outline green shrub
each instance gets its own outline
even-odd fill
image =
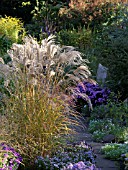
[[[121,159],[121,155],[127,153],[128,151],[128,149],[127,144],[120,144],[114,143],[116,144],[106,144],[106,145],[102,147],[102,153],[106,155],[104,156],[109,159],[116,160],[117,160]]]
[[[79,27],[78,31],[77,29],[67,30],[62,30],[57,34],[58,36],[58,38],[62,45],[67,45],[76,47],[80,50],[84,52],[87,50],[88,50],[88,48],[92,47],[92,39],[93,37],[91,33],[91,30],[80,27]]]
[[[128,59],[128,30],[126,26],[126,28],[122,28],[115,26],[110,27],[104,28],[104,29],[97,37],[95,41],[95,46],[93,55],[97,57],[97,62],[102,64],[103,65],[108,68],[108,76],[106,82],[107,80],[107,86],[109,86],[112,90],[116,92],[116,94],[120,93],[120,98],[122,101],[126,99],[128,96],[128,87],[127,83],[128,77],[127,78],[128,72],[128,67],[127,69],[128,62],[127,57]]]
[[[12,43],[12,41],[4,35],[3,35],[1,36],[0,37],[0,56],[5,54],[6,52],[7,54],[7,50],[11,47]]]
[[[59,15],[58,15],[60,7],[64,6],[65,2],[64,4],[61,0],[61,2],[42,1],[37,1],[37,3],[34,10],[32,12],[33,16],[31,22],[30,22],[25,26],[28,33],[29,34],[37,38],[37,39],[41,39],[41,40],[48,37],[51,34],[55,34],[53,33],[60,31],[58,30],[62,29],[63,22],[61,21]]]
[[[0,57],[5,61],[3,62],[7,63],[12,60],[10,58],[9,55],[7,55],[7,50],[9,50],[12,44],[12,41],[4,35],[2,36],[0,36]]]
[[[89,131],[94,135],[92,135],[94,140],[97,141],[103,141],[103,139],[106,135],[110,134],[114,135],[115,141],[118,142],[123,142],[128,140],[128,135],[127,137],[128,132],[128,128],[126,127],[122,127],[118,125],[113,123],[111,119],[109,120],[104,119],[102,120],[94,120],[90,121],[89,126]]]
[[[100,131],[102,131],[107,130],[105,131],[112,129],[114,125],[111,120],[107,119],[109,120],[94,120],[90,121],[89,126],[89,131],[92,133],[98,129]]]
[[[105,137],[105,135],[109,134],[103,131],[102,131],[97,130],[93,132],[93,136],[92,136],[94,141],[98,142],[102,142],[104,137]]]
[[[105,119],[109,118],[112,119],[113,123],[122,127],[122,126],[126,126],[127,128],[128,124],[128,117],[127,112],[128,114],[128,108],[126,103],[119,103],[115,104],[114,102],[110,103],[112,102],[109,103],[109,101],[107,105],[102,105],[94,108],[94,109],[91,113],[91,119]]]

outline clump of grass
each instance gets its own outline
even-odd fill
[[[63,92],[64,87],[68,88],[70,83],[69,82],[77,78],[77,82],[84,78],[88,79],[90,75],[90,71],[89,71],[87,66],[85,60],[82,59],[81,54],[72,47],[61,47],[55,44],[55,37],[51,36],[47,39],[42,40],[41,44],[39,44],[31,37],[26,37],[25,41],[23,45],[19,44],[13,44],[12,49],[8,53],[12,59],[10,63],[4,64],[3,62],[1,71],[5,77],[7,81],[3,81],[9,93],[9,97],[5,96],[3,102],[5,106],[4,113],[2,118],[4,119],[3,124],[1,138],[8,143],[17,148],[19,152],[23,158],[23,163],[27,165],[29,161],[34,162],[34,160],[38,155],[45,157],[46,155],[50,155],[58,149],[58,147],[62,145],[68,134],[72,132],[73,127],[72,124],[78,124],[76,118],[79,118],[72,112],[72,107],[69,103],[70,98]],[[82,71],[82,75],[80,74]]]
[[[66,107],[66,102],[64,102],[58,94],[56,95],[50,94],[47,87],[46,92],[43,87],[38,81],[38,84],[34,85],[27,82],[27,77],[22,76],[15,84],[15,91],[8,99],[6,96],[5,106],[6,104],[6,109],[4,113],[6,118],[4,120],[2,129],[5,129],[1,135],[2,139],[13,146],[18,149],[23,158],[23,162],[29,161],[33,162],[35,158],[39,155],[43,156],[50,155],[57,150],[60,145],[64,144],[64,137],[72,131],[69,127],[72,121],[69,117],[69,113],[67,113]]]

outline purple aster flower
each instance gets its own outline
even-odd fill
[[[17,163],[17,166],[21,163],[22,159],[19,153],[18,153],[13,149],[15,148],[13,148],[8,145],[4,143],[3,143],[0,145],[2,149],[3,150],[8,152],[3,154],[2,167],[0,170],[4,170],[8,169],[9,170],[13,170],[14,166],[16,166]]]
[[[84,162],[80,161],[80,162],[74,164],[72,170],[84,170],[86,168],[86,164],[85,166]]]
[[[81,94],[86,94],[89,98],[90,99],[93,106],[93,107],[99,105],[106,104],[108,99],[111,92],[110,90],[105,87],[106,88],[101,88],[97,83],[96,85],[85,81],[83,83],[79,83],[75,89],[74,88],[74,93],[73,95],[76,101],[76,105],[79,105],[80,102],[80,105],[83,101],[83,105],[89,104],[87,102],[87,98],[83,97],[85,96]]]

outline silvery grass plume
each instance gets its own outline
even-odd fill
[[[23,70],[28,72],[26,73],[32,78],[38,79],[37,78],[37,77],[44,78],[48,78],[52,77],[56,75],[60,78],[57,83],[72,82],[77,83],[84,80],[89,78],[91,74],[86,64],[88,60],[82,59],[82,55],[80,52],[76,51],[74,47],[68,46],[62,46],[62,48],[59,44],[55,44],[55,36],[51,35],[46,39],[42,40],[41,44],[37,44],[39,43],[33,38],[29,36],[24,39],[24,43],[23,45],[19,44],[13,44],[11,50],[7,51],[13,61],[10,64],[13,68],[18,69],[20,68],[23,72]]]
[[[33,83],[31,84],[35,84],[39,81],[43,83],[43,86],[50,87],[56,91],[55,87],[60,88],[67,89],[69,90],[71,86],[75,85],[79,82],[87,80],[90,78],[91,74],[87,65],[88,61],[82,58],[82,54],[78,51],[76,51],[74,47],[70,46],[62,46],[62,47],[58,44],[55,43],[55,36],[51,35],[46,39],[42,40],[40,44],[33,38],[30,36],[25,37],[24,39],[24,43],[22,44],[18,44],[14,43],[8,53],[11,58],[12,61],[7,64],[5,68],[12,72],[13,72],[18,75],[18,74],[22,74],[24,72],[27,76],[27,81]]]

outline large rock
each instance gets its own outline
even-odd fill
[[[100,82],[103,86],[107,77],[107,74],[108,68],[104,66],[101,64],[98,65],[98,66],[96,79],[99,84]]]
[[[109,135],[105,135],[103,139],[103,142],[108,143],[110,143],[115,141],[115,136],[112,134],[107,134]]]

